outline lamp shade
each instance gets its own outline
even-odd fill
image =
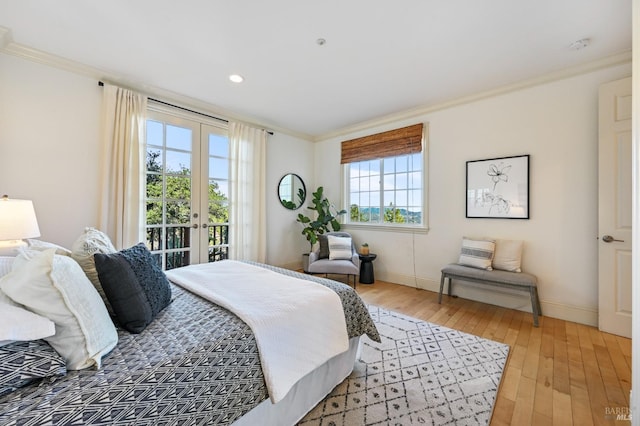
[[[0,241],[15,240],[19,240],[27,238],[35,238],[40,236],[40,232],[37,221],[32,201],[28,200],[22,200],[10,199],[5,196],[0,201]]]

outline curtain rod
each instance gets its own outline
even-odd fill
[[[148,101],[149,100],[168,106],[182,110],[188,112],[196,114],[220,121],[222,122],[229,123],[229,120],[214,116],[204,113],[187,108],[159,100],[154,98],[148,97]],[[102,87],[104,86],[104,82],[98,80],[98,86]],[[269,135],[274,135],[273,131],[269,131],[263,128]]]

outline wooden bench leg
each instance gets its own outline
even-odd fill
[[[442,297],[444,284],[445,276],[445,274],[443,273],[441,274],[440,287],[439,294],[438,303],[441,304]]]
[[[538,296],[537,287],[534,285],[530,285],[529,288],[531,302],[532,306],[533,324],[535,327],[539,327],[539,317],[542,315],[540,302]],[[461,279],[485,284],[511,288],[516,288],[520,290],[524,290],[527,288],[522,285],[516,285],[503,282],[495,282],[487,280],[475,279],[469,277],[461,278]],[[440,285],[438,299],[438,303],[441,304],[445,282],[448,278],[448,295],[452,296],[452,277],[443,271],[441,275]]]
[[[537,287],[531,285],[530,289],[531,301],[532,305],[533,317],[533,322],[535,327],[539,327],[539,316],[541,313],[540,305],[537,292]]]

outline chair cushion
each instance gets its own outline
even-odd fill
[[[350,260],[338,260],[320,259],[310,264],[308,272],[313,273],[321,273],[338,274],[355,275],[359,274],[359,267]]]

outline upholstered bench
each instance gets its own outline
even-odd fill
[[[537,279],[534,275],[522,272],[513,272],[501,270],[490,270],[475,268],[454,263],[445,266],[442,270],[438,303],[441,303],[445,280],[447,278],[449,279],[448,288],[448,295],[451,296],[452,292],[452,279],[455,279],[496,286],[521,290],[528,291],[531,299],[533,315],[533,322],[535,327],[539,326],[538,318],[541,312],[537,289]]]

